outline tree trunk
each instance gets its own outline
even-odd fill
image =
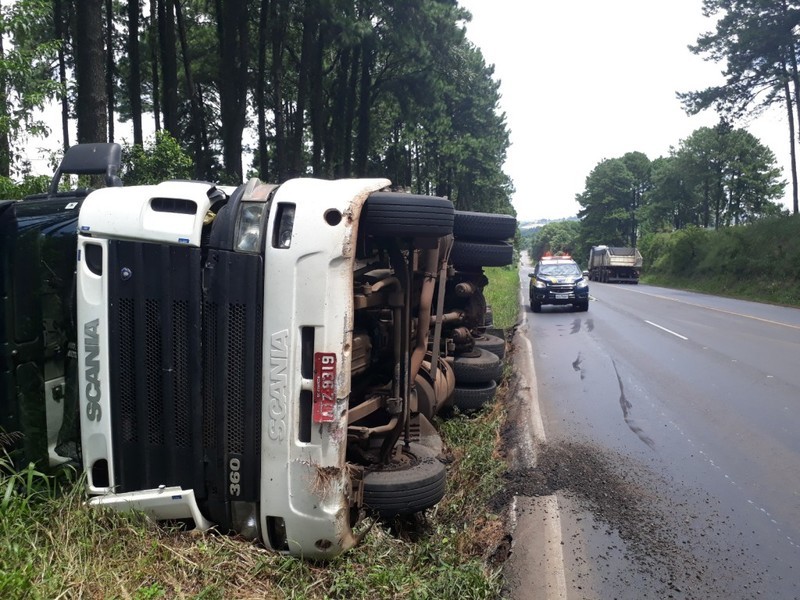
[[[267,48],[269,38],[269,17],[271,5],[270,0],[261,0],[259,16],[257,60],[256,96],[258,159],[258,177],[264,181],[269,181],[269,162],[267,138]]]
[[[367,171],[368,156],[370,141],[370,113],[372,86],[372,76],[371,72],[373,59],[373,39],[369,36],[363,40],[362,48],[361,73],[359,87],[359,96],[355,156],[355,175],[361,177],[365,176]]]
[[[353,156],[352,147],[352,137],[358,94],[358,84],[362,52],[362,47],[359,45],[353,49],[353,57],[352,64],[350,68],[350,79],[347,92],[344,122],[342,155],[343,157],[343,164],[341,177],[348,177],[352,175],[352,160]]]
[[[106,42],[106,66],[105,70],[108,120],[108,142],[114,142],[115,100],[114,90],[115,76],[115,62],[113,40],[114,25],[113,14],[113,0],[106,0],[105,4]]]
[[[9,132],[5,126],[0,131],[0,176],[10,178],[11,158]],[[8,122],[9,105],[7,99],[8,91],[5,73],[0,73],[0,116],[4,121]],[[0,61],[5,61],[5,56],[2,35],[0,35]]]
[[[130,68],[128,84],[129,98],[133,131],[133,144],[143,146],[142,111],[141,86],[141,66],[139,36],[139,29],[140,11],[139,0],[128,0],[128,31],[127,48],[130,64]]]
[[[64,26],[65,22],[65,17],[63,11],[64,8],[61,0],[54,0],[54,33],[56,38],[62,42],[58,51],[58,63],[59,81],[62,87],[60,94],[61,112],[61,120],[63,147],[64,153],[70,147],[69,135],[69,121],[70,117],[67,87],[66,64],[65,47],[68,41],[68,29]]]
[[[220,46],[220,109],[223,152],[223,160],[227,174],[226,180],[232,183],[240,183],[243,177],[242,156],[242,139],[246,116],[247,73],[248,57],[248,26],[247,3],[236,0],[216,0],[217,18],[217,28]]]
[[[78,140],[80,143],[105,142],[107,133],[106,99],[104,70],[105,64],[104,56],[103,23],[97,16],[102,14],[104,0],[83,0],[80,10],[76,12],[75,59],[77,90],[77,100],[76,105]]]
[[[178,92],[175,19],[174,6],[172,0],[158,0],[158,25],[161,66],[163,101],[162,107],[164,124],[164,129],[177,139],[181,136],[178,127]]]
[[[200,135],[203,125],[202,115],[199,110],[197,96],[192,73],[185,24],[179,0],[174,0],[175,15],[177,24],[187,91],[189,97],[191,118],[188,136],[192,141],[194,165],[194,177],[201,180],[208,169],[202,147]]]
[[[345,123],[345,110],[347,95],[347,88],[352,52],[352,48],[344,48],[340,54],[336,77],[332,92],[332,116],[330,126],[331,132],[328,136],[326,148],[327,167],[326,174],[330,176],[343,176],[343,155]]]
[[[273,105],[275,124],[275,160],[276,182],[280,182],[286,179],[288,167],[288,158],[287,153],[285,111],[283,93],[283,57],[285,46],[286,29],[289,4],[288,0],[273,0],[270,13],[271,19],[272,54],[271,74],[273,93]]]
[[[798,179],[796,153],[796,142],[795,129],[794,108],[789,84],[788,81],[784,83],[784,92],[786,101],[787,113],[789,128],[790,156],[790,165],[792,185],[793,213],[798,215]]]
[[[310,84],[309,88],[310,94],[310,116],[312,147],[312,173],[318,177],[322,177],[322,154],[324,139],[324,100],[323,77],[323,65],[325,45],[325,37],[326,27],[319,24],[321,20],[317,15],[316,20],[316,35],[313,41],[313,49],[310,70]]]
[[[158,60],[159,50],[157,6],[159,0],[150,0],[150,28],[149,32],[151,51],[151,71],[152,93],[153,109],[155,132],[161,131],[161,121],[160,116],[161,112],[160,91],[159,63]]]
[[[798,72],[798,61],[793,28],[794,19],[790,14],[788,5],[786,0],[781,0],[782,15],[785,23],[789,24],[788,38],[789,60],[789,71],[794,90],[794,108],[797,112],[798,122],[800,122],[800,75]],[[790,148],[791,156],[791,163],[793,190],[793,214],[798,215],[798,176],[796,162],[796,138],[794,134],[794,121],[792,113],[791,97],[788,93],[788,87],[784,89],[787,100],[787,107],[789,114],[789,121],[792,139]]]
[[[316,16],[312,7],[313,3],[306,1],[304,10],[300,62],[297,69],[298,75],[297,97],[294,118],[294,123],[290,145],[290,176],[300,176],[304,170],[304,156],[303,158],[306,107],[309,95],[310,85],[310,67],[312,60],[314,39],[316,35],[317,27]]]

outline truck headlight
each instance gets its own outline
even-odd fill
[[[278,204],[278,210],[275,222],[275,229],[272,242],[273,247],[287,249],[291,247],[292,236],[295,217],[295,210],[296,206],[293,204],[282,204]]]
[[[582,289],[588,287],[588,283],[586,279],[584,278],[579,280],[578,280],[574,286],[578,289]]]
[[[538,288],[539,289],[544,289],[548,286],[547,285],[544,281],[538,279],[534,281],[534,287]]]
[[[261,247],[262,223],[266,205],[260,202],[247,202],[242,204],[236,229],[235,246],[236,250],[242,252],[259,252]]]

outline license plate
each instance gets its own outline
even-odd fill
[[[336,380],[337,370],[335,353],[315,353],[314,372],[313,417],[315,423],[333,422],[334,418],[334,411],[336,396]]]
[[[555,297],[555,299],[560,300],[564,300],[569,298],[569,295],[567,294],[556,294]]]

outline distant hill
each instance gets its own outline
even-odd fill
[[[577,221],[578,217],[568,217],[570,218],[548,219],[541,219],[530,221],[519,221],[519,228],[523,237],[531,235],[540,229],[540,228],[549,223],[565,221]]]
[[[570,221],[574,221],[578,220],[578,216],[552,219],[522,220],[519,221],[519,225],[520,229],[538,228],[552,222]]]

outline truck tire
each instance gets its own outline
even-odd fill
[[[481,348],[495,354],[498,358],[503,359],[505,354],[506,343],[504,339],[488,333],[484,333],[474,338],[474,343],[476,348]]]
[[[511,265],[513,261],[513,248],[508,242],[481,242],[456,239],[451,250],[450,261],[456,268],[462,267],[494,267]]]
[[[517,224],[516,220],[513,216],[507,215],[466,211],[455,211],[453,233],[456,238],[467,238],[486,241],[505,240],[511,238],[515,235]]]
[[[474,350],[457,355],[453,359],[453,369],[455,376],[457,386],[466,383],[481,383],[493,380],[499,380],[502,376],[502,363],[498,356],[487,350],[480,348],[475,348]]]
[[[436,452],[421,444],[412,442],[409,446],[408,452],[404,452],[398,447],[390,464],[373,470],[366,471],[363,478],[363,498],[365,506],[375,511],[383,518],[420,512],[437,504],[444,497],[446,480],[446,468],[436,457]]]
[[[541,302],[531,301],[531,308],[534,313],[540,313],[542,308],[542,306]]]
[[[417,237],[436,238],[451,234],[453,230],[454,211],[452,202],[448,199],[430,196],[391,192],[373,192],[367,199],[361,221],[365,234],[380,237]]]
[[[456,386],[453,397],[453,404],[461,410],[466,411],[479,410],[485,405],[493,400],[496,393],[497,386],[496,381],[492,380],[484,383],[464,384]]]

